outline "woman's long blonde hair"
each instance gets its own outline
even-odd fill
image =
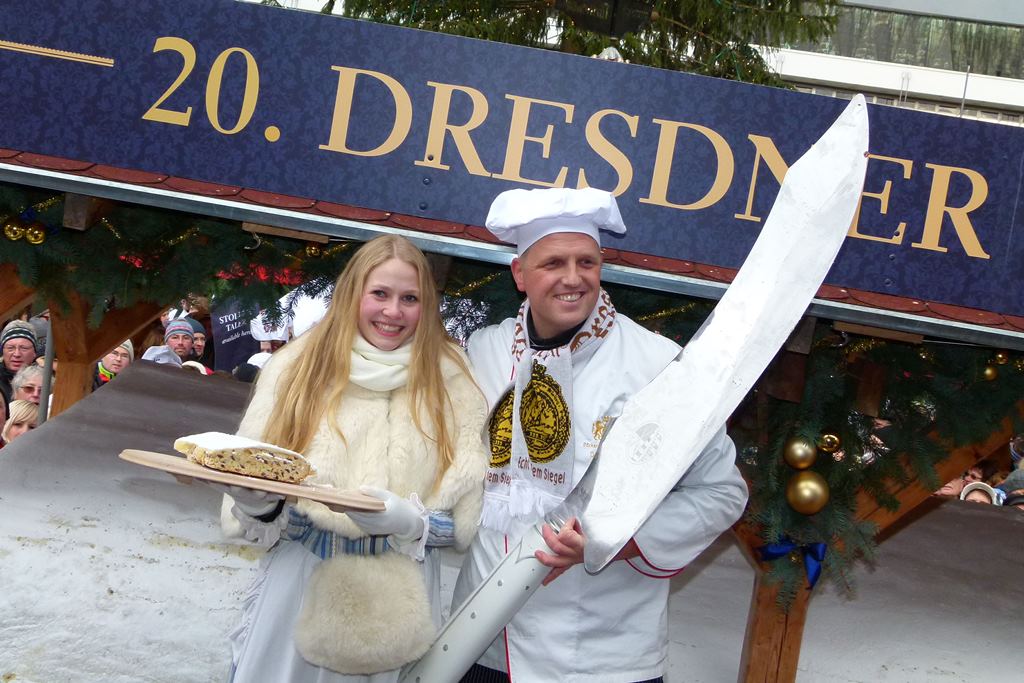
[[[333,429],[344,439],[335,416],[349,381],[351,349],[358,330],[359,307],[365,283],[371,271],[394,257],[417,269],[421,309],[413,340],[408,383],[410,406],[415,426],[425,438],[436,443],[441,462],[437,482],[453,460],[454,448],[445,413],[454,409],[444,383],[441,367],[442,358],[448,358],[469,377],[469,369],[445,332],[440,319],[439,302],[429,263],[422,252],[404,237],[385,235],[365,243],[350,260],[336,282],[331,302],[323,320],[308,332],[308,345],[296,359],[291,370],[282,375],[276,397],[274,417],[267,425],[263,434],[264,441],[300,452],[308,448],[326,411]],[[433,431],[424,430],[423,412],[428,416]]]
[[[5,444],[9,442],[8,435],[9,430],[13,425],[26,422],[34,424],[36,422],[38,413],[38,405],[26,400],[19,399],[11,401],[8,407],[9,417],[3,425],[2,431],[0,431],[0,438]]]

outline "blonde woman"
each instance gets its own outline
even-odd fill
[[[37,427],[38,405],[27,400],[19,400],[11,401],[8,407],[9,415],[0,434],[0,445],[7,445],[16,438]]]
[[[423,254],[405,239],[388,235],[370,241],[355,254],[337,282],[327,315],[315,328],[281,348],[262,371],[238,433],[304,453],[316,468],[315,481],[342,489],[361,490],[386,502],[385,512],[342,514],[307,499],[288,507],[257,492],[234,488],[221,511],[225,530],[266,544],[276,543],[246,601],[241,623],[233,634],[233,681],[370,681],[377,683],[396,681],[400,666],[419,657],[430,643],[440,620],[437,547],[466,548],[476,532],[487,455],[482,436],[486,410],[484,399],[471,378],[462,351],[445,336],[429,266]]]

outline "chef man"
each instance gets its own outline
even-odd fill
[[[618,313],[600,283],[602,264],[599,230],[620,234],[626,231],[612,194],[591,189],[510,190],[499,195],[492,204],[485,226],[501,240],[517,244],[518,256],[511,264],[513,279],[526,298],[516,317],[473,334],[468,350],[474,373],[494,412],[489,425],[491,450],[480,529],[457,581],[453,609],[466,599],[523,533],[565,498],[584,473],[610,420],[620,414],[625,400],[647,384],[679,354],[680,347]],[[581,565],[585,539],[575,518],[559,529],[542,529],[551,552],[537,552],[537,558],[552,569],[544,583],[462,681],[630,683],[661,680],[666,667],[668,579],[680,571],[741,516],[748,492],[735,464],[735,450],[723,427],[646,523],[603,571],[590,576]]]

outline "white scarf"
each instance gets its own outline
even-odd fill
[[[555,349],[537,351],[530,347],[527,331],[528,301],[523,304],[517,317],[511,352],[515,367],[513,384],[498,402],[491,419],[490,428],[492,450],[491,463],[485,481],[483,520],[485,526],[507,532],[519,522],[534,523],[565,499],[574,486],[575,447],[577,442],[576,426],[573,422],[573,362],[579,362],[593,354],[615,323],[615,310],[607,294],[603,290],[590,317],[568,343]]]
[[[349,380],[354,384],[373,391],[390,391],[405,385],[408,380],[408,368],[411,358],[413,345],[411,338],[406,344],[392,351],[386,351],[379,349],[368,342],[357,332],[352,346]]]

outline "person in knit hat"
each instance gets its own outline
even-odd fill
[[[207,331],[203,323],[195,318],[186,317],[182,319],[189,322],[193,329],[193,347],[190,359],[196,361],[207,370],[206,374],[211,374],[212,372],[208,366],[212,364],[212,357],[207,348]]]
[[[93,385],[93,390],[103,386],[134,361],[134,348],[131,340],[127,339],[102,357],[96,366]]]
[[[40,356],[43,355],[46,347],[46,342],[50,329],[50,323],[48,310],[38,315],[32,317],[27,321],[33,327],[36,338],[36,344],[37,352]]]
[[[37,355],[37,339],[35,330],[31,324],[20,320],[14,320],[7,324],[0,333],[0,348],[2,348],[2,367],[0,367],[0,393],[3,399],[4,416],[5,420],[7,416],[7,405],[12,401],[12,387],[11,382],[15,374],[23,367],[33,363]]]
[[[185,319],[170,320],[165,328],[164,335],[165,345],[179,357],[182,362],[189,359],[193,350],[194,340],[194,331],[191,323]]]
[[[205,348],[206,338],[206,330],[203,324],[199,321],[190,317],[182,318],[191,325],[193,330],[193,356],[196,358],[201,357]]]

